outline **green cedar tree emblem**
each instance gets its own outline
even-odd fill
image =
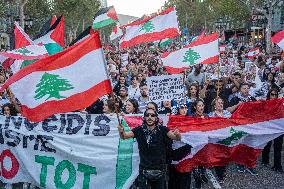
[[[22,49],[15,50],[15,52],[20,53],[24,55],[31,54],[32,54],[34,53],[30,51],[25,48],[20,48]]]
[[[47,99],[44,101],[46,101],[51,98],[61,99],[62,98],[67,98],[65,97],[60,95],[60,91],[65,91],[70,90],[74,88],[70,83],[69,85],[69,81],[65,79],[61,79],[59,75],[50,74],[45,72],[42,77],[40,81],[41,82],[36,85],[37,88],[35,92],[37,94],[33,97],[37,100],[44,97],[44,96],[49,95]]]
[[[189,50],[187,50],[183,58],[184,58],[183,62],[188,63],[191,65],[193,65],[197,62],[194,62],[199,59],[200,58],[201,58],[199,54],[193,50],[189,48]]]
[[[153,21],[147,21],[149,22],[145,22],[140,29],[140,31],[145,30],[145,33],[152,32],[155,28],[152,22]]]
[[[231,136],[227,138],[217,142],[217,143],[225,145],[229,145],[228,146],[233,144],[239,140],[243,137],[249,134],[243,131],[238,131],[232,128],[230,130]]]

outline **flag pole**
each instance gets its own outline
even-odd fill
[[[217,79],[217,84],[219,84],[220,76],[220,41],[218,36],[218,44],[219,58],[217,68],[217,75],[218,81]],[[217,90],[217,94],[216,99],[218,97],[220,92],[220,88],[218,86]]]
[[[111,94],[112,100],[113,100],[115,105],[114,106],[117,119],[119,124],[120,124],[119,112],[118,111],[117,107],[115,103],[116,103],[116,100],[114,95],[112,82],[109,76],[109,74],[107,68],[107,64],[104,52],[103,53],[103,49],[102,51],[104,58],[104,63],[105,71],[107,75],[107,77],[110,82],[112,91]]]
[[[186,85],[185,81],[186,77],[186,70],[184,70],[183,75],[183,80],[184,92],[184,96],[183,103],[186,104]]]

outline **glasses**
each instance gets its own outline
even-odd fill
[[[270,96],[277,96],[279,94],[275,93],[270,93]]]
[[[156,117],[156,114],[147,113],[146,115],[145,113],[145,117]]]

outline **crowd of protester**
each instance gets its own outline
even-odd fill
[[[256,43],[242,43],[232,42],[226,44],[226,50],[220,54],[220,63],[204,65],[200,64],[188,67],[181,73],[186,75],[184,84],[185,90],[183,99],[169,99],[158,104],[149,101],[148,86],[147,88],[146,77],[168,75],[169,73],[163,65],[160,56],[163,52],[168,52],[182,48],[183,43],[179,41],[174,41],[168,46],[161,48],[154,44],[142,45],[124,50],[119,49],[114,46],[109,46],[105,51],[107,63],[107,68],[113,88],[114,95],[105,96],[101,98],[89,107],[83,110],[78,110],[82,113],[97,114],[106,114],[111,115],[117,113],[121,115],[143,114],[147,108],[155,109],[159,114],[170,115],[180,115],[204,118],[211,117],[220,117],[229,118],[234,111],[244,102],[259,100],[268,100],[274,98],[280,98],[284,96],[284,53],[280,51],[277,47],[273,47],[274,55],[267,54],[262,46],[259,46],[262,50],[258,56],[252,59],[247,59],[247,54],[249,50],[257,45]],[[283,134],[267,144],[263,151],[262,158],[262,163],[268,166],[270,148],[273,141],[274,153],[274,157],[273,170],[280,173],[284,173],[281,163],[281,154],[283,142]],[[7,91],[0,93],[0,102],[2,114],[6,116],[20,115],[20,106],[17,100],[13,95],[11,91]],[[199,167],[193,171],[196,188],[201,188],[202,184],[208,182],[204,167]],[[216,175],[220,183],[224,181],[226,167],[215,167]],[[256,176],[258,171],[254,168],[247,169],[239,164],[238,169],[241,173],[247,171]],[[5,73],[3,69],[0,78],[0,83],[4,83],[6,78],[10,76],[9,72]],[[182,188],[188,188],[187,183],[182,186],[174,186],[175,189]],[[190,176],[186,175],[181,178],[190,179]]]

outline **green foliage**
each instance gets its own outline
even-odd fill
[[[237,28],[240,22],[247,22],[250,18],[250,11],[244,3],[240,1],[232,0],[205,0],[201,1],[181,0],[169,0],[168,6],[175,5],[177,10],[180,24],[182,29],[187,25],[193,33],[198,33],[202,31],[205,26],[210,30],[214,30],[215,24],[219,18],[226,18],[231,26]]]
[[[85,29],[89,26],[92,25],[93,19],[94,14],[99,10],[100,5],[100,1],[98,0],[54,0],[53,7],[53,12],[54,14],[59,15],[63,14],[65,18],[65,29],[68,36],[73,35],[71,36],[75,37]]]
[[[74,38],[85,29],[92,24],[94,14],[99,10],[100,4],[100,0],[29,0],[25,8],[25,13],[27,13],[34,19],[34,23],[33,27],[29,31],[29,33],[34,36],[38,33],[43,23],[50,19],[52,15],[58,15],[56,16],[64,15],[65,19],[65,32],[67,39],[71,34]]]

